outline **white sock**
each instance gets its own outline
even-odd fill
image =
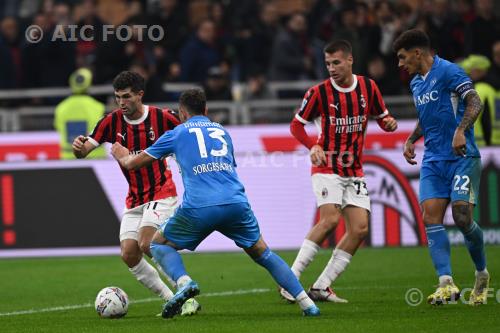
[[[313,259],[319,249],[319,245],[312,241],[307,239],[304,239],[303,243],[295,260],[291,268],[292,271],[297,278],[300,278],[301,273],[303,272]]]
[[[327,265],[317,280],[313,285],[313,288],[318,289],[325,289],[329,287],[336,279],[346,268],[350,262],[352,255],[340,249],[335,249]]]
[[[476,269],[475,273],[475,276],[482,275],[489,275],[489,273],[487,269],[485,267],[485,269],[481,271],[477,271]]]
[[[453,279],[452,276],[448,275],[441,275],[443,276],[439,276],[439,286],[442,287],[446,285],[451,284],[453,283]]]
[[[153,257],[152,260],[153,261],[155,265],[157,270],[163,275],[168,282],[173,288],[177,288],[177,284],[176,283],[171,277],[166,274],[160,264],[159,265]]]
[[[312,305],[314,305],[314,303],[309,297],[305,291],[303,291],[296,297],[296,301],[302,310],[304,310],[308,308]]]
[[[179,289],[180,288],[184,286],[184,285],[192,280],[188,275],[184,275],[180,277],[179,277],[176,282]]]
[[[167,301],[173,297],[173,293],[166,285],[160,277],[158,271],[143,258],[142,258],[140,262],[135,266],[133,268],[129,268],[129,270],[136,278],[140,282],[146,287],[154,293],[159,296],[163,299]]]

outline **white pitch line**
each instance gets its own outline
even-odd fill
[[[85,303],[83,304],[60,306],[47,308],[37,309],[23,310],[10,312],[0,313],[0,317],[5,316],[13,316],[20,315],[41,313],[61,311],[72,310],[77,309],[94,307],[94,303]],[[258,293],[263,293],[271,291],[271,289],[250,289],[246,290],[240,290],[219,292],[215,292],[202,294],[197,297],[214,297],[229,296],[249,294]],[[150,297],[152,298],[139,299],[130,301],[131,304],[138,303],[145,303],[159,301],[162,299]]]

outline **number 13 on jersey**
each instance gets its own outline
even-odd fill
[[[222,143],[222,148],[217,150],[217,149],[210,149],[210,155],[214,156],[219,157],[227,155],[228,150],[228,146],[227,142],[224,138],[225,132],[218,128],[205,128],[209,133],[209,137],[218,140]],[[197,141],[200,155],[203,158],[207,158],[208,156],[205,140],[203,135],[202,128],[190,128],[188,133],[195,133]]]

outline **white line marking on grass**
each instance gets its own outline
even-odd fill
[[[0,313],[0,317],[5,316],[13,316],[20,315],[41,313],[61,311],[71,310],[94,307],[94,303],[84,303],[84,304],[61,306],[38,309],[23,310],[17,311]],[[229,296],[249,294],[259,293],[263,293],[268,292],[273,290],[270,289],[250,289],[246,290],[240,290],[217,292],[207,293],[199,295],[198,297],[216,297]],[[140,303],[146,303],[150,302],[161,301],[158,297],[153,297],[149,298],[133,300],[129,300],[131,304]]]

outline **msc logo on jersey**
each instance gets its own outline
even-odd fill
[[[414,97],[414,102],[416,106],[421,106],[426,104],[432,101],[437,101],[438,99],[438,92],[437,90],[433,90],[433,91],[425,93],[421,95],[418,95]]]

